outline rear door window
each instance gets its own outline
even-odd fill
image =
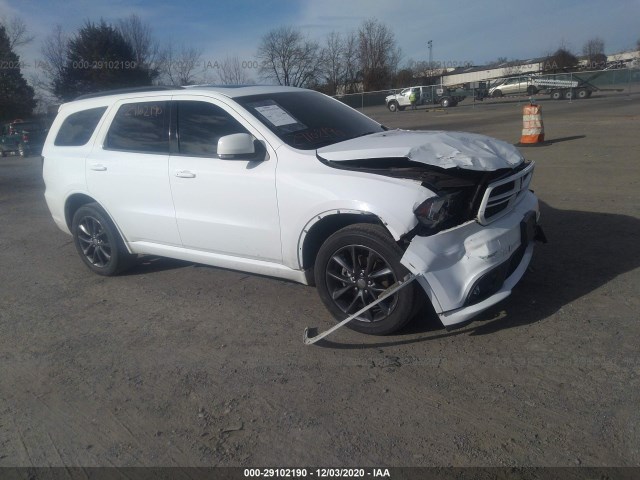
[[[108,131],[104,146],[107,149],[120,150],[147,153],[169,154],[169,125],[168,102],[164,101],[141,102],[122,105],[117,112]]]

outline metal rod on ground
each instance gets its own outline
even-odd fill
[[[417,278],[417,275],[413,274],[409,274],[403,279],[398,281],[386,290],[373,302],[324,332],[311,337],[308,335],[314,333],[318,330],[314,327],[308,327],[304,329],[303,341],[305,345],[311,345],[322,339],[348,323],[360,315],[381,302],[390,296],[396,293]]]

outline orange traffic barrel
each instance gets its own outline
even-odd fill
[[[523,107],[523,124],[522,135],[520,140],[520,144],[536,144],[544,142],[544,129],[540,105],[530,104]]]

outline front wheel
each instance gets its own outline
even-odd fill
[[[397,102],[393,101],[388,104],[388,108],[391,112],[395,112],[398,110],[398,106]]]
[[[406,275],[408,271],[400,262],[402,251],[386,231],[379,225],[357,224],[343,228],[328,238],[319,250],[314,268],[315,281],[320,298],[328,309],[339,322],[372,303],[386,290]],[[366,334],[383,335],[391,333],[401,328],[411,319],[414,300],[414,285],[407,286],[365,312],[346,325],[350,328]]]
[[[96,203],[81,206],[74,215],[72,223],[72,231],[75,247],[84,263],[94,272],[100,275],[109,276],[118,274],[130,265],[134,256],[127,252],[117,230],[104,210]]]
[[[447,98],[442,98],[440,102],[441,107],[443,108],[447,108],[452,105],[452,103],[451,99]]]

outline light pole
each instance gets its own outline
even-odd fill
[[[427,44],[428,44],[429,54],[429,63],[428,63],[430,71],[432,68],[432,53],[433,41],[431,40],[429,40]]]

